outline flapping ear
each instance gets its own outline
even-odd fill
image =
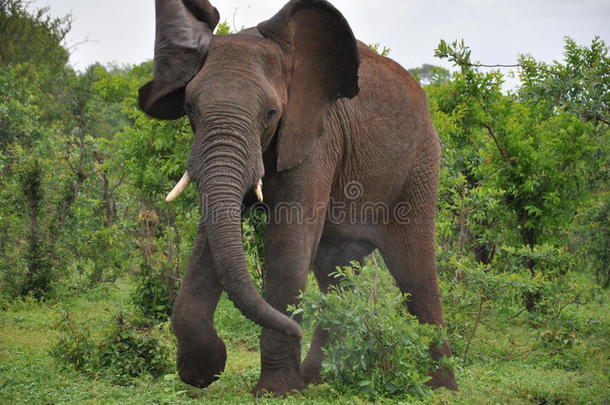
[[[312,149],[323,130],[323,125],[332,104],[338,99],[344,97],[352,98],[358,94],[358,72],[360,61],[355,38],[349,25],[341,13],[326,0],[292,0],[271,19],[258,25],[259,31],[266,37],[276,41],[292,54],[292,74],[289,88],[288,101],[279,133],[277,169],[281,171],[290,169],[301,163]]]
[[[200,69],[202,65],[216,26],[219,20],[219,12],[206,0],[156,0],[156,34],[153,79],[139,90],[139,105],[144,112],[154,118],[170,120],[177,119],[184,115],[185,89],[188,83]]]

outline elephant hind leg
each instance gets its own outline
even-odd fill
[[[397,221],[388,226],[380,249],[383,259],[402,292],[410,296],[407,304],[409,312],[418,318],[421,323],[431,324],[440,326],[444,324],[436,271],[435,238],[436,192],[436,184],[429,181],[430,176],[426,175],[422,170],[414,174],[412,182],[407,188],[403,199],[410,202],[410,216],[402,221]],[[428,384],[434,387],[444,387],[456,390],[457,386],[452,369],[441,369],[431,374],[432,378]],[[448,343],[440,347],[431,347],[431,355],[436,360],[443,356],[450,356],[451,352]]]
[[[172,316],[172,326],[178,343],[177,366],[180,376],[185,383],[200,388],[205,388],[218,379],[219,374],[224,371],[227,356],[225,344],[218,336],[214,328],[213,319],[215,310],[223,288],[215,270],[210,250],[201,231],[198,235],[187,271],[184,277],[174,305]]]
[[[418,318],[421,323],[443,326],[443,320],[439,289],[435,269],[435,258],[433,244],[433,232],[429,236],[425,236],[412,229],[396,233],[389,242],[381,249],[382,256],[388,268],[395,279],[400,290],[404,293],[410,295],[407,305],[410,313]],[[457,390],[457,385],[452,369],[440,369],[431,374],[430,387],[445,387],[449,389]],[[431,357],[437,361],[441,356],[451,356],[450,346],[446,343],[441,347],[431,347]]]
[[[327,239],[323,237],[318,247],[317,253],[314,262],[314,273],[319,287],[322,292],[326,293],[331,286],[337,284],[337,279],[331,276],[338,266],[345,266],[349,265],[351,261],[357,261],[363,263],[365,256],[369,254],[374,250],[374,246],[368,243],[352,241]],[[318,384],[322,382],[320,373],[322,361],[324,360],[324,354],[322,348],[328,344],[329,340],[329,336],[328,331],[320,328],[316,328],[309,351],[301,366],[301,372],[303,379],[306,384]]]

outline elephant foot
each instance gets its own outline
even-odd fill
[[[181,378],[185,383],[198,388],[205,388],[218,379],[220,374],[224,371],[227,357],[226,348],[224,342],[218,338],[217,342],[211,345],[206,345],[205,349],[199,348],[196,350],[178,350],[177,367]]]
[[[305,389],[307,387],[297,371],[282,372],[278,372],[262,374],[258,384],[255,388],[254,393],[257,397],[265,396],[284,397],[292,393]]]
[[[321,375],[321,359],[313,359],[308,355],[301,366],[301,373],[303,381],[307,385],[312,384],[317,385],[323,382]]]
[[[454,391],[458,391],[458,386],[452,369],[445,367],[443,367],[430,374],[431,379],[425,384],[433,388],[446,388]]]

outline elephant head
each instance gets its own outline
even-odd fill
[[[301,337],[301,329],[297,323],[268,304],[257,291],[247,271],[241,236],[240,211],[245,194],[254,188],[261,197],[260,182],[264,176],[263,153],[272,146],[276,162],[275,171],[288,171],[304,161],[323,131],[323,126],[330,108],[339,98],[355,96],[358,92],[359,57],[356,40],[345,18],[326,0],[292,0],[273,17],[257,26],[234,35],[212,36],[212,32],[219,19],[218,12],[205,0],[157,0],[157,22],[154,79],[140,90],[140,107],[150,116],[160,119],[176,119],[186,114],[190,120],[195,136],[185,175],[168,199],[173,199],[192,181],[196,182],[201,196],[203,217],[202,221],[217,270],[230,299],[246,317],[264,327],[283,332],[289,336]]]

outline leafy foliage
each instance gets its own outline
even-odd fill
[[[246,211],[242,225],[242,231],[247,264],[251,275],[261,294],[263,290],[263,282],[264,276],[263,272],[264,266],[264,260],[263,251],[264,247],[263,236],[264,228],[267,222],[267,215],[265,211],[256,206]]]
[[[50,79],[62,73],[68,60],[69,52],[64,46],[63,42],[71,27],[71,18],[67,16],[62,18],[54,18],[50,16],[49,7],[41,8],[31,12],[27,10],[28,2],[21,0],[0,0],[0,35],[3,39],[3,45],[0,50],[0,66],[5,66],[13,64],[22,65],[27,64],[32,70],[36,69],[45,71],[46,79]]]
[[[370,44],[369,47],[372,51],[381,56],[386,57],[391,53],[391,49],[387,47],[383,46],[383,48],[380,47],[382,46],[378,43],[374,43],[376,44]]]
[[[350,267],[340,268],[334,276],[341,281],[327,295],[316,290],[306,293],[302,306],[293,310],[293,315],[304,313],[306,322],[330,331],[330,344],[324,350],[326,357],[323,363],[323,374],[339,392],[359,394],[373,399],[387,396],[396,396],[408,399],[424,399],[429,392],[424,383],[429,380],[427,374],[434,366],[429,353],[430,345],[438,339],[436,328],[429,325],[421,325],[414,316],[406,314],[406,299],[393,284],[387,272],[381,273],[377,267],[355,263]]]
[[[596,202],[583,213],[581,221],[583,246],[582,253],[586,260],[581,260],[582,265],[586,268],[591,268],[599,282],[605,288],[610,287],[610,193],[600,194],[598,202]]]
[[[149,373],[154,377],[160,377],[171,370],[171,358],[169,349],[155,336],[153,331],[138,329],[132,320],[126,320],[123,314],[119,314],[116,318],[114,324],[109,328],[107,337],[102,340],[98,348],[99,364],[116,372],[119,379],[125,377],[137,377],[145,373]]]
[[[472,52],[461,40],[449,44],[442,40],[436,51],[437,56],[449,59],[462,68],[451,81],[428,86],[433,114],[445,148],[441,192],[441,208],[439,226],[441,235],[456,235],[460,237],[446,239],[442,247],[463,252],[465,244],[481,262],[490,263],[501,241],[511,241],[503,245],[524,246],[535,250],[537,245],[551,244],[556,247],[567,245],[572,229],[576,227],[572,213],[580,207],[595,200],[595,194],[603,189],[610,155],[607,142],[608,126],[586,119],[569,108],[548,109],[548,98],[536,98],[533,88],[558,78],[549,69],[534,64],[531,57],[527,65],[519,65],[524,85],[515,93],[502,91],[503,77],[497,69],[483,74],[479,69],[482,65],[470,61]],[[574,54],[587,56],[597,68],[606,60],[607,49],[597,38],[587,51],[568,40],[565,65],[555,61],[553,70],[575,70],[569,66],[579,60]],[[522,266],[535,272],[536,258],[530,257]],[[579,84],[572,81],[563,84],[577,89]],[[581,58],[580,63],[585,70],[585,58]],[[541,74],[548,80],[536,81]],[[571,103],[579,104],[576,98]]]
[[[564,49],[564,63],[556,62],[549,64],[537,61],[531,56],[523,56],[518,60],[522,68],[520,75],[522,85],[519,91],[520,98],[527,103],[540,103],[551,112],[556,109],[570,112],[586,121],[602,124],[610,125],[610,57],[607,45],[600,37],[596,36],[588,47],[578,45],[572,38],[566,38]]]
[[[173,301],[171,298],[165,281],[160,274],[156,274],[154,269],[147,264],[143,263],[140,268],[132,298],[133,302],[141,313],[144,319],[148,319],[154,322],[160,322],[167,321],[170,315]]]
[[[147,329],[137,326],[134,318],[126,318],[123,313],[119,313],[104,332],[101,338],[95,339],[87,326],[74,320],[69,312],[66,312],[57,324],[57,328],[62,334],[56,344],[51,350],[51,354],[59,360],[91,375],[110,375],[115,383],[125,384],[129,382],[131,378],[149,374],[156,378],[163,375],[171,370],[170,352],[166,342],[160,340],[158,331]]]
[[[409,69],[409,73],[415,77],[422,85],[438,84],[452,80],[450,71],[444,68],[428,64],[423,64],[422,66],[417,68]]]
[[[51,288],[50,284],[52,275],[52,266],[48,252],[47,243],[44,234],[41,235],[39,224],[42,213],[43,193],[41,186],[42,174],[40,164],[35,158],[33,161],[29,162],[21,169],[19,181],[21,185],[23,194],[25,198],[29,222],[29,229],[27,235],[27,251],[25,258],[27,265],[27,270],[25,274],[25,278],[21,285],[20,294],[25,295],[31,294],[37,298],[41,298]]]

